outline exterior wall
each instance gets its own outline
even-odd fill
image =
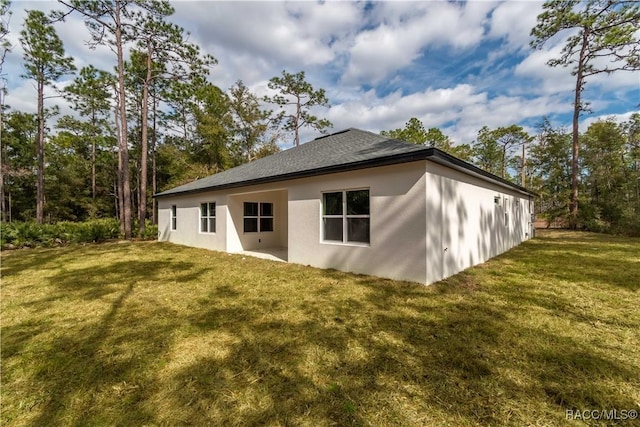
[[[426,250],[425,239],[426,225],[424,216],[425,198],[424,162],[409,163],[321,176],[291,181],[288,188],[289,196],[289,235],[288,258],[291,262],[323,268],[332,268],[344,271],[374,275],[381,277],[426,283]],[[321,242],[321,198],[323,192],[368,188],[370,192],[370,245]]]
[[[287,221],[287,191],[273,185],[263,185],[242,188],[243,193],[238,193],[238,189],[197,193],[189,195],[162,198],[158,199],[158,214],[159,240],[196,247],[229,252],[287,246],[288,232]],[[256,233],[243,233],[243,205],[243,201],[266,202],[274,202],[274,232]],[[200,233],[200,204],[206,202],[216,202],[216,233]],[[171,230],[171,205],[177,205],[177,230]]]
[[[426,185],[427,253],[426,259],[427,269],[427,283],[432,283],[450,276],[469,267],[483,262],[511,248],[532,237],[531,213],[533,209],[533,203],[529,197],[520,193],[474,177],[436,163],[427,161]],[[494,197],[499,197],[499,204],[495,203]]]
[[[287,210],[287,190],[283,191],[272,191],[248,193],[244,193],[236,195],[229,195],[227,208],[229,229],[227,244],[227,252],[239,252],[245,250],[250,250],[283,247],[287,247],[288,225]],[[274,211],[274,228],[273,232],[262,232],[244,233],[243,228],[244,202],[268,202],[273,203]]]
[[[226,190],[163,198],[159,198],[159,239],[185,245],[230,252],[288,246],[288,262],[420,283],[433,283],[502,253],[532,236],[531,214],[534,205],[528,196],[430,161],[408,163]],[[322,193],[365,188],[370,190],[370,244],[346,244],[322,241]],[[243,201],[274,202],[274,233],[243,233]],[[200,203],[216,202],[216,233],[199,233]],[[177,231],[170,231],[171,204],[177,206]],[[494,197],[500,198],[497,206]]]
[[[226,250],[226,232],[227,224],[226,205],[227,195],[218,193],[199,193],[197,194],[158,199],[158,224],[159,240],[190,246],[222,251]],[[206,202],[216,202],[216,233],[200,233],[200,204]],[[177,225],[176,230],[171,230],[171,205],[177,205]]]

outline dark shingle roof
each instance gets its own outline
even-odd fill
[[[479,175],[496,179],[520,190],[528,191],[512,184],[434,148],[393,139],[369,132],[352,128],[321,137],[301,145],[207,177],[157,194],[154,197],[163,197],[173,195],[206,191],[217,189],[238,187],[255,184],[280,181],[343,171],[401,163],[438,157],[441,163],[454,163]]]

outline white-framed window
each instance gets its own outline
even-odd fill
[[[176,205],[172,205],[171,208],[171,230],[177,230],[177,207]]]
[[[355,243],[370,243],[370,194],[369,189],[359,189],[357,190],[347,190],[322,193],[322,240],[328,242]]]
[[[504,225],[507,226],[509,225],[509,199],[505,197],[504,200]]]
[[[273,203],[263,202],[244,202],[244,216],[243,227],[245,233],[260,232],[274,232],[274,216]]]
[[[496,206],[500,206],[501,197],[499,196],[494,196],[494,203]]]
[[[216,202],[208,202],[206,203],[201,203],[200,208],[200,232],[205,233],[216,233]]]

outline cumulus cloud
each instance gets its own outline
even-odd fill
[[[438,2],[404,3],[398,2],[376,3],[377,9],[372,12],[374,16],[382,18],[372,29],[365,29],[356,36],[349,52],[349,62],[344,75],[345,83],[358,82],[376,84],[396,71],[408,66],[420,56],[423,49],[430,46],[448,46],[455,49],[470,48],[480,43],[483,37],[486,15],[492,5],[488,2],[474,2],[460,3]]]
[[[536,25],[537,17],[542,11],[542,2],[520,1],[500,3],[491,13],[489,36],[495,38],[504,38],[506,44],[511,50],[528,49],[529,47],[531,29]]]
[[[177,12],[170,19],[190,32],[190,41],[218,59],[220,63],[211,70],[210,80],[225,91],[240,78],[259,98],[270,93],[267,81],[285,70],[292,72],[303,70],[314,87],[326,89],[332,108],[315,111],[335,122],[334,130],[355,127],[376,131],[401,127],[410,117],[417,117],[428,127],[440,127],[458,143],[470,143],[484,124],[492,127],[531,123],[546,115],[555,115],[566,123],[570,122],[571,94],[575,83],[569,69],[548,67],[546,62],[560,53],[565,35],[555,38],[540,51],[528,48],[529,34],[541,9],[542,1],[497,2],[487,1],[451,2],[350,2],[336,1],[314,2],[234,2],[181,1],[172,3]],[[640,85],[637,73],[618,73],[612,76],[598,75],[589,80],[585,94],[597,115],[630,110],[638,105]],[[80,16],[72,15],[56,27],[68,53],[75,58],[78,68],[90,64],[112,72],[116,57],[106,46],[90,51],[86,43],[89,35]],[[6,99],[13,108],[35,112],[35,92],[30,82],[18,78],[23,71],[20,47],[15,47],[4,66],[10,92]],[[10,39],[16,46],[26,8],[48,10],[61,7],[57,2],[13,2]],[[318,133],[306,128],[302,134],[303,141],[314,138]],[[60,103],[65,112],[69,111],[64,101],[52,98],[51,103]]]

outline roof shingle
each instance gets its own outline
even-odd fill
[[[320,137],[299,146],[254,161],[154,195],[154,197],[161,197],[272,182],[338,172],[428,159],[462,171],[466,173],[530,195],[536,196],[533,192],[478,168],[436,148],[413,144],[362,130],[350,128],[330,135]]]
[[[349,129],[318,138],[304,144],[204,178],[157,194],[156,197],[160,197],[182,193],[188,193],[214,189],[234,187],[262,182],[272,182],[299,176],[306,176],[332,172],[343,167],[365,165],[373,161],[396,158],[426,152],[428,147],[413,144],[357,129]]]

